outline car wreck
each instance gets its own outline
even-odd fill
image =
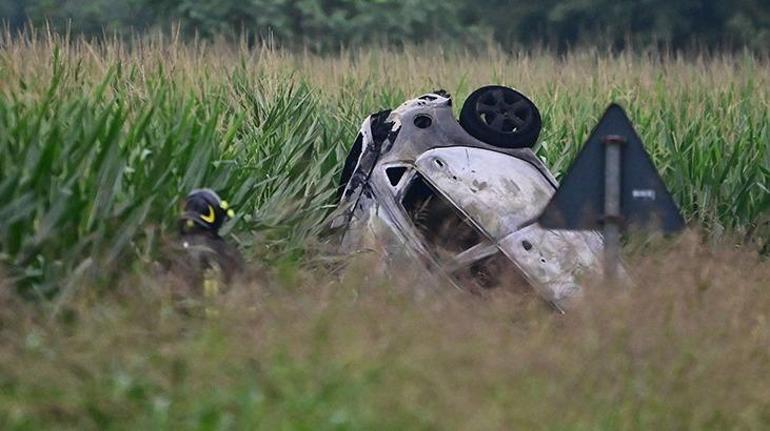
[[[546,301],[561,311],[581,292],[580,277],[586,270],[601,269],[602,237],[595,231],[577,232],[544,229],[535,221],[558,187],[557,181],[532,150],[541,129],[540,113],[534,103],[521,93],[508,87],[486,85],[472,93],[463,106],[459,122],[453,117],[451,96],[440,90],[405,102],[396,109],[379,112],[366,118],[345,163],[340,184],[340,200],[331,222],[331,228],[340,234],[339,245],[342,252],[372,251],[381,256],[384,265],[396,268],[403,259],[420,261],[432,273],[463,289],[489,289],[505,285],[514,277],[520,277]]]

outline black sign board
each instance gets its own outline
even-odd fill
[[[606,222],[605,197],[607,145],[617,145],[620,149],[619,171],[620,209],[619,214],[611,215],[620,226],[638,229],[657,229],[669,234],[684,229],[684,221],[677,206],[664,184],[630,121],[620,106],[612,103],[606,111],[562,181],[559,188],[538,220],[543,227],[551,229],[582,230],[598,230]]]

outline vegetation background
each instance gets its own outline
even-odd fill
[[[322,50],[333,50],[372,42],[391,43],[441,41],[474,46],[491,40],[505,47],[548,47],[562,50],[571,46],[596,45],[620,49],[629,44],[645,47],[654,46],[678,49],[706,48],[735,49],[746,47],[766,51],[770,46],[770,4],[762,0],[737,0],[728,2],[715,0],[545,0],[536,2],[523,0],[456,0],[434,1],[400,0],[39,0],[0,0],[0,17],[9,22],[12,29],[19,29],[29,22],[39,25],[50,22],[59,32],[65,29],[90,35],[123,34],[154,28],[168,28],[171,22],[177,22],[187,35],[211,36],[247,32],[255,38],[271,38],[284,45]]]
[[[40,1],[0,2],[8,23],[0,48],[0,429],[578,429],[767,429],[770,425],[770,265],[770,62],[767,41],[767,6],[760,2],[605,2],[485,2],[482,8],[469,2],[253,1],[249,2]],[[608,102],[618,101],[626,108],[692,229],[676,239],[638,238],[625,249],[635,288],[617,291],[589,277],[586,298],[566,316],[554,314],[535,298],[502,290],[478,296],[421,283],[419,268],[375,275],[370,257],[335,257],[319,234],[332,207],[340,165],[365,115],[438,87],[454,93],[456,110],[473,89],[488,82],[515,86],[531,96],[541,109],[545,125],[535,151],[561,177]],[[180,300],[178,279],[163,269],[164,248],[174,240],[180,197],[199,185],[214,187],[233,204],[238,214],[223,233],[247,255],[248,277],[213,296],[190,291]]]

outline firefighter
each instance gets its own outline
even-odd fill
[[[188,194],[183,203],[183,211],[179,221],[179,236],[173,272],[184,280],[186,291],[185,296],[199,292],[207,299],[216,296],[224,285],[231,283],[233,279],[243,268],[243,259],[239,250],[224,240],[219,234],[220,229],[226,221],[234,217],[234,212],[226,201],[222,200],[212,189],[195,189]]]

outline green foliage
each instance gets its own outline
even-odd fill
[[[647,57],[579,54],[562,61],[549,54],[510,56],[497,52],[468,55],[455,52],[362,50],[337,58],[295,55],[263,48],[252,50],[227,44],[212,45],[166,44],[150,38],[130,52],[119,40],[100,45],[81,42],[61,48],[56,39],[10,39],[0,61],[0,193],[0,263],[14,284],[27,293],[44,297],[86,283],[107,285],[115,274],[151,269],[163,245],[174,235],[179,200],[194,187],[213,187],[235,206],[238,216],[223,230],[250,256],[294,266],[318,237],[335,198],[337,173],[364,115],[399,104],[411,96],[443,86],[455,94],[457,110],[466,95],[478,85],[494,82],[518,87],[533,97],[543,111],[544,125],[538,152],[557,175],[562,175],[602,111],[613,100],[625,105],[688,220],[718,240],[724,233],[738,233],[762,247],[770,236],[767,216],[770,205],[770,124],[767,64],[748,55],[690,63],[671,57],[665,65]]]
[[[261,38],[269,38],[293,46],[307,46],[320,50],[336,49],[343,45],[360,45],[374,42],[383,43],[418,42],[432,40],[467,42],[480,35],[473,23],[467,21],[460,12],[462,0],[432,2],[389,0],[364,1],[360,0],[226,0],[208,1],[186,0],[134,0],[117,2],[113,0],[68,0],[64,1],[32,0],[28,5],[15,9],[7,5],[5,19],[11,19],[11,10],[22,10],[33,23],[41,25],[49,21],[60,30],[71,25],[76,32],[100,35],[104,30],[108,34],[129,32],[133,29],[157,26],[166,27],[172,23],[180,23],[187,34],[208,37],[246,32]],[[13,21],[18,25],[20,21],[17,16]]]
[[[561,57],[546,53],[511,55],[494,50],[473,53],[427,48],[361,50],[330,57],[218,43],[182,44],[160,38],[137,39],[132,47],[117,41],[85,42],[27,36],[1,40],[0,61],[0,263],[0,428],[12,430],[63,429],[253,429],[346,430],[369,429],[611,429],[769,429],[770,331],[767,261],[750,248],[735,249],[734,235],[766,246],[770,231],[770,71],[766,60],[743,54],[689,60],[664,54],[616,56],[581,50]],[[363,116],[439,86],[455,93],[455,109],[476,86],[492,82],[516,86],[536,100],[545,126],[536,152],[561,176],[609,101],[623,103],[690,223],[726,248],[704,246],[700,235],[687,235],[656,249],[654,256],[631,256],[628,267],[636,287],[623,291],[592,282],[583,303],[562,317],[545,308],[539,299],[497,291],[481,297],[450,289],[425,289],[420,274],[402,267],[387,281],[372,275],[373,261],[353,262],[342,275],[302,264],[334,200],[335,177]],[[171,282],[153,270],[159,247],[173,234],[179,198],[202,184],[214,188],[232,203],[239,216],[224,229],[248,254],[251,269],[266,261],[270,269],[209,299],[191,294],[193,305],[180,310],[170,300]],[[63,290],[56,303],[20,301],[13,287],[44,297]]]
[[[37,25],[49,21],[59,28],[71,27],[75,32],[100,35],[104,32],[128,34],[132,30],[180,23],[186,34],[210,37],[220,34],[234,35],[243,32],[261,38],[270,38],[288,46],[306,46],[320,50],[335,50],[342,45],[436,41],[479,47],[490,37],[507,47],[547,45],[559,49],[577,45],[595,44],[611,48],[625,48],[629,42],[638,48],[666,46],[677,49],[696,48],[733,48],[747,46],[758,51],[766,51],[770,45],[770,4],[761,0],[743,0],[732,2],[709,0],[668,1],[664,0],[547,0],[535,2],[520,0],[491,0],[480,3],[468,0],[450,0],[439,2],[408,0],[151,0],[28,0],[0,0],[0,15],[18,29],[27,18]]]
[[[557,315],[538,300],[498,290],[481,297],[452,289],[432,289],[409,278],[410,268],[399,268],[399,276],[387,281],[373,277],[370,260],[340,276],[320,270],[298,271],[293,289],[285,289],[272,277],[233,286],[198,309],[180,311],[168,305],[163,280],[152,276],[118,280],[113,291],[92,300],[86,291],[66,301],[66,313],[48,315],[38,307],[1,300],[0,318],[3,352],[0,359],[0,428],[7,430],[485,430],[511,429],[556,430],[766,430],[770,425],[770,363],[767,283],[770,267],[748,252],[705,250],[692,238],[649,259],[634,258],[629,265],[635,280],[634,289],[620,290],[592,282],[584,302],[564,315]]]
[[[140,97],[129,93],[141,67],[114,64],[95,82],[89,82],[79,63],[63,60],[56,49],[45,89],[34,96],[24,89],[42,76],[24,76],[12,94],[0,98],[1,159],[0,188],[1,207],[0,246],[2,263],[11,268],[10,278],[28,293],[46,297],[59,289],[66,280],[72,283],[95,277],[105,280],[134,260],[151,261],[159,244],[174,227],[180,198],[191,189],[206,186],[219,190],[239,209],[237,221],[242,231],[257,229],[264,235],[260,239],[286,254],[298,249],[320,229],[324,209],[335,190],[333,177],[343,142],[339,125],[324,115],[310,89],[302,83],[276,84],[268,98],[263,83],[247,79],[243,70],[235,70],[227,81],[202,84],[200,96],[178,86],[160,69],[146,75],[146,92]],[[232,105],[220,101],[231,95]],[[245,247],[254,242],[246,238]]]

